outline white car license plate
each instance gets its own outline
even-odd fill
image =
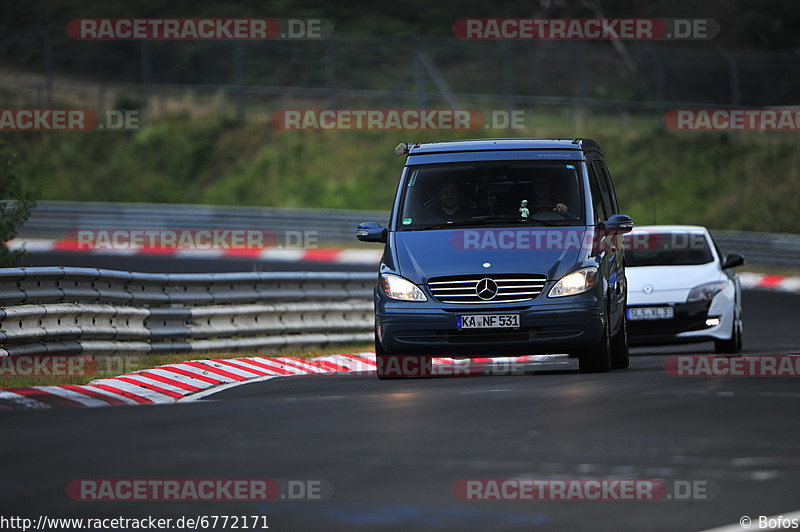
[[[456,328],[461,329],[494,328],[519,328],[520,324],[519,314],[472,314],[468,315],[457,316],[456,321]]]
[[[674,317],[674,309],[671,307],[665,306],[667,307],[646,307],[630,308],[627,310],[629,320],[648,320],[671,319]]]

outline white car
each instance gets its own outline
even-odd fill
[[[716,353],[737,353],[741,351],[742,339],[742,321],[741,290],[739,280],[733,268],[744,263],[744,258],[736,253],[723,256],[707,229],[699,226],[640,226],[624,237],[626,269],[628,284],[627,307],[629,345],[652,345],[714,341]]]

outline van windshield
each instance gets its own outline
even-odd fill
[[[580,225],[584,216],[579,164],[560,161],[506,161],[429,165],[409,168],[403,195],[398,230],[448,229],[448,227],[493,224],[509,225],[522,224],[557,225]]]

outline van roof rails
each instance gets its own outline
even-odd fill
[[[595,140],[588,138],[579,137],[574,139],[571,143],[579,145],[586,150],[595,150],[599,152],[602,157],[603,153],[599,145]]]

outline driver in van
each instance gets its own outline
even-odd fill
[[[553,211],[565,217],[569,210],[566,204],[555,199],[553,192],[555,187],[555,177],[552,175],[537,176],[533,191],[533,200],[532,204],[529,208],[532,213],[547,211]]]

